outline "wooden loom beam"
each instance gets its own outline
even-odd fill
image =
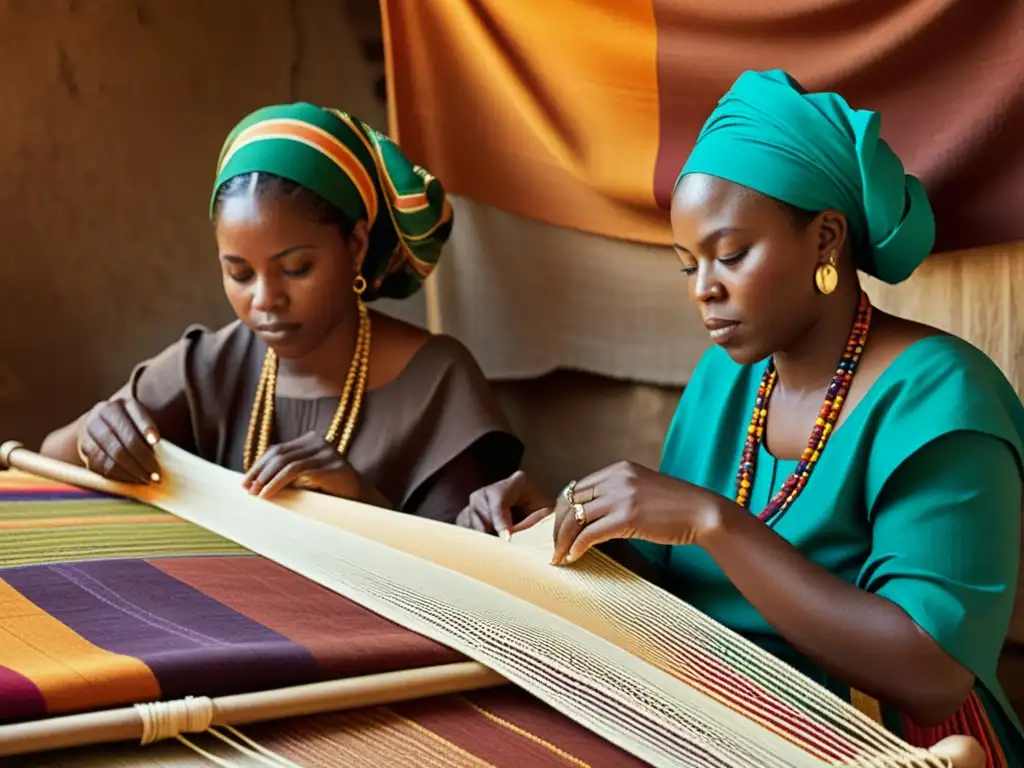
[[[219,697],[211,700],[213,711],[212,726],[241,725],[381,705],[434,696],[467,692],[507,684],[506,679],[476,662],[460,662],[432,667],[398,671],[265,691]],[[145,723],[135,706],[115,709],[56,717],[0,726],[0,758],[66,748],[142,739]]]

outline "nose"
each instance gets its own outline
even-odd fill
[[[280,309],[287,301],[286,295],[274,281],[259,277],[253,284],[252,309],[258,312],[268,314]]]
[[[702,303],[720,300],[724,297],[724,287],[715,274],[715,270],[705,264],[700,264],[692,284],[692,300]]]

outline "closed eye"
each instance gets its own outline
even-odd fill
[[[735,264],[742,260],[749,252],[749,249],[744,249],[732,255],[718,258],[721,263],[728,264]]]
[[[742,259],[748,255],[750,249],[744,249],[736,253],[726,256],[720,257],[716,260],[726,265],[734,265],[739,263]],[[694,275],[697,271],[697,266],[685,266],[681,268],[681,272],[688,276]]]
[[[284,274],[290,277],[300,277],[308,274],[312,266],[312,262],[308,262],[296,269],[290,270],[283,270]]]

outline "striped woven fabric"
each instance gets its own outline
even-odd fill
[[[458,653],[386,620],[348,600],[226,540],[161,511],[131,501],[103,496],[11,471],[0,476],[0,723],[191,695],[218,696],[460,661]],[[509,687],[246,728],[244,733],[280,755],[304,765],[371,765],[379,751],[389,755],[388,765],[576,765],[634,765],[635,760],[518,689]],[[61,765],[194,765],[198,756],[174,742],[145,748],[107,747],[62,755]],[[214,753],[228,748],[205,734],[194,741]],[[21,760],[18,765],[53,765],[42,755],[39,762]]]
[[[701,126],[719,98],[744,69],[786,69],[811,91],[836,90],[857,106],[882,112],[884,135],[909,168],[926,183],[939,221],[937,251],[1011,242],[1024,237],[1018,191],[1024,177],[1024,149],[1011,138],[1024,122],[1019,84],[1024,73],[1024,3],[1005,3],[983,15],[970,0],[906,0],[900,3],[825,3],[789,0],[766,3],[743,0],[605,0],[601,2],[511,2],[507,0],[386,0],[382,5],[388,52],[391,131],[408,155],[442,178],[449,193],[558,226],[641,243],[670,244],[667,208],[671,190]],[[973,45],[961,44],[967,28]]]
[[[220,696],[462,661],[457,652],[389,621],[347,599],[180,518],[133,501],[100,495],[9,470],[0,477],[0,723],[197,695]],[[375,757],[387,753],[389,766],[536,766],[639,765],[637,760],[515,687],[507,687],[246,727],[243,736],[299,765],[379,765]],[[959,712],[935,729],[892,723],[910,743],[926,747],[953,733],[971,733],[987,747],[990,768],[1008,766],[984,703],[973,695]],[[107,746],[62,753],[60,765],[149,766],[196,765],[197,755],[178,742],[147,747]],[[192,740],[204,751],[239,764],[236,749],[207,733]],[[875,719],[882,717],[875,701],[857,702],[853,703]],[[45,755],[17,765],[53,765]]]

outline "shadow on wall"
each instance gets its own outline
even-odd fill
[[[206,213],[215,161],[226,132],[247,112],[266,103],[303,99],[338,106],[384,128],[384,107],[375,94],[376,65],[365,63],[344,3],[313,0],[221,0],[129,1],[119,2],[0,0],[0,93],[6,118],[0,126],[0,231],[4,254],[0,264],[0,323],[5,330],[0,351],[0,436],[35,444],[48,432],[117,389],[136,362],[175,340],[191,321],[217,326],[231,317],[222,292]]]
[[[556,493],[572,479],[577,479],[619,460],[630,460],[657,470],[665,436],[681,394],[681,389],[614,381],[602,377],[576,372],[560,371],[536,380],[497,383],[496,388],[515,429],[527,446],[523,467],[547,492]]]

